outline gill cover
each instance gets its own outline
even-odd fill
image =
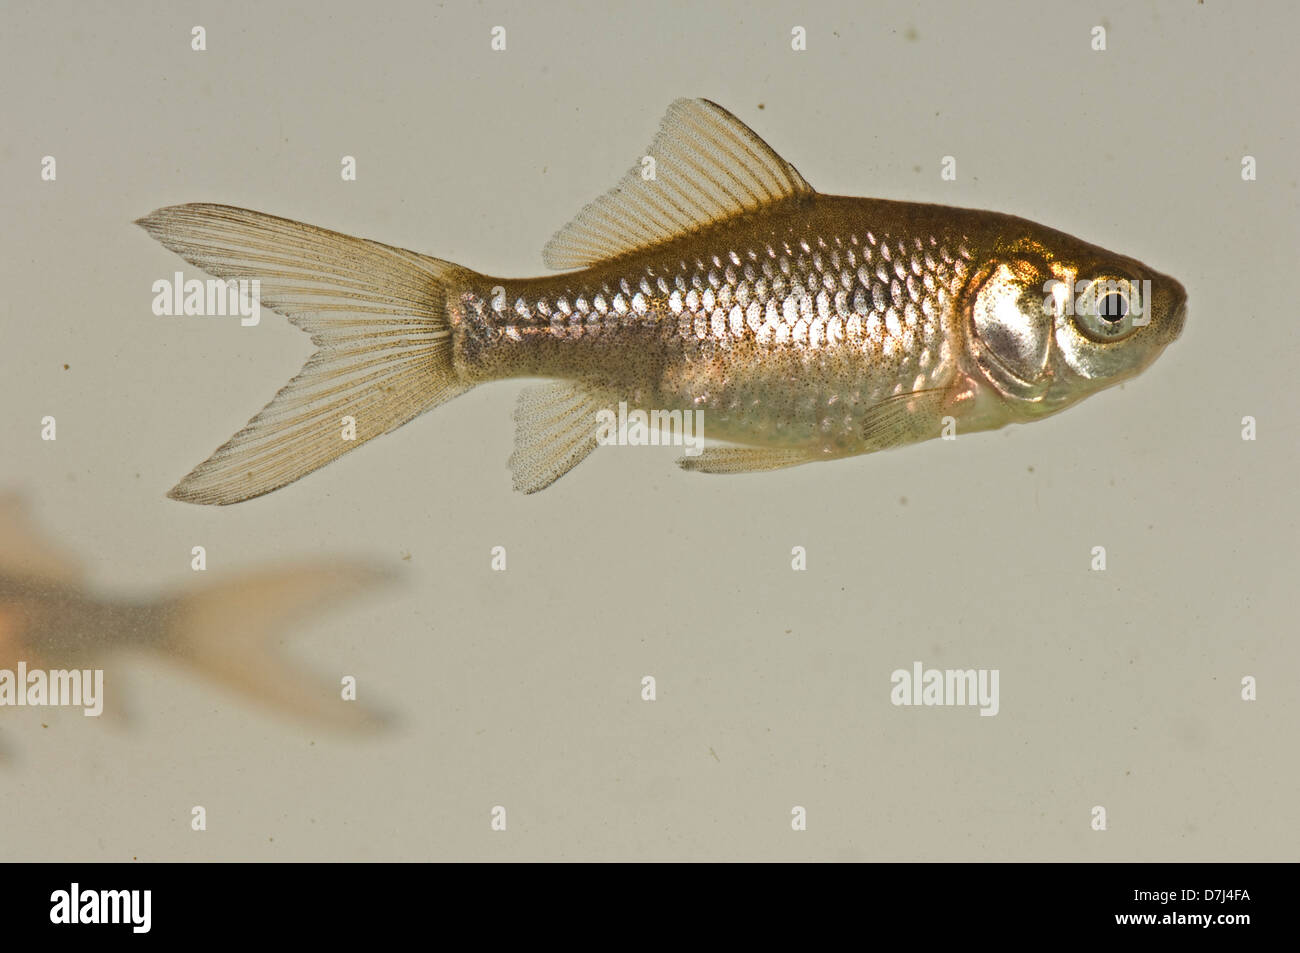
[[[1004,394],[1031,401],[1041,396],[1049,382],[1047,368],[1053,337],[1054,313],[1047,308],[1040,288],[1044,285],[1041,269],[1028,259],[993,260],[976,276],[971,309],[974,357],[983,374]]]

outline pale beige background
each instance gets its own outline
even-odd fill
[[[294,631],[295,653],[328,677],[356,673],[365,696],[401,714],[400,728],[369,741],[349,741],[263,713],[164,664],[110,668],[110,706],[129,704],[137,716],[128,727],[67,712],[0,711],[0,731],[15,758],[0,770],[0,857],[8,859],[1291,859],[1300,845],[1296,755],[1297,319],[1296,12],[1286,4],[754,4],[646,4],[47,4],[6,8],[0,47],[3,80],[3,483],[30,491],[41,525],[90,564],[93,582],[118,595],[191,585],[190,546],[229,568],[321,553],[374,558],[405,571],[401,586]],[[1042,221],[1142,259],[1184,281],[1191,297],[1186,333],[1146,375],[1047,422],[858,460],[756,476],[717,479],[676,470],[671,449],[602,451],[541,496],[510,492],[513,382],[481,388],[282,492],[228,509],[168,502],[165,491],[264,404],[312,351],[307,338],[274,314],[253,331],[232,320],[154,318],[149,284],[183,265],[130,222],[160,205],[203,200],[245,205],[507,274],[538,273],[543,241],[638,158],[669,101],[684,94],[713,97],[752,125],[822,190],[992,208]],[[891,707],[888,674],[912,663],[1001,669],[1001,713]],[[1089,572],[1089,547],[1108,547],[1110,571]],[[57,444],[37,439],[42,415],[59,417]],[[1244,674],[1259,676],[1259,702],[1237,699]],[[1109,25],[1109,52],[1089,50],[1093,24]],[[658,676],[659,701],[638,700],[642,675]],[[494,804],[508,806],[509,832],[488,830]],[[359,181],[340,181],[341,155],[358,157]],[[508,547],[508,572],[488,571],[493,545]],[[791,546],[808,547],[809,572],[790,571]],[[508,52],[489,52],[489,30],[507,26]],[[208,808],[209,831],[189,830],[191,805]],[[1094,804],[1109,809],[1110,831],[1089,830]],[[1258,442],[1239,439],[1243,414],[1259,418]],[[44,154],[57,156],[57,183],[38,180]],[[1260,181],[1242,183],[1239,162],[1256,155]],[[188,48],[193,24],[207,27],[207,53]],[[808,28],[808,52],[789,50],[794,24]],[[958,157],[958,181],[939,180],[943,155]],[[809,830],[789,830],[794,804],[809,809]]]

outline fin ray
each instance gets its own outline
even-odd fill
[[[677,462],[682,469],[697,472],[715,474],[730,474],[768,471],[796,466],[816,460],[815,455],[803,450],[779,448],[733,447],[710,447],[703,449],[699,455],[680,457]]]
[[[601,405],[597,396],[579,384],[567,381],[526,387],[520,394],[514,415],[516,423],[516,445],[509,461],[515,490],[530,494],[545,489],[586,458],[596,447],[597,412]]]
[[[872,406],[864,417],[861,427],[861,435],[871,451],[886,449],[929,436],[925,430],[938,422],[941,409],[952,393],[951,388],[934,388],[902,393],[885,399]]]
[[[219,278],[259,280],[261,304],[284,315],[309,334],[318,349],[301,370],[247,425],[191,472],[167,495],[185,502],[223,504],[243,501],[284,486],[467,390],[453,371],[447,297],[450,287],[470,273],[454,264],[393,247],[245,209],[200,203],[159,209],[138,222],[148,233],[191,264]],[[355,419],[355,439],[343,439],[343,417]]]
[[[556,233],[543,249],[544,262],[553,269],[581,267],[635,251],[782,200],[812,195],[814,190],[797,170],[735,116],[717,104],[705,99],[680,99],[671,104],[646,154],[655,160],[655,178],[646,180],[639,162],[611,190],[585,207],[570,223]]]

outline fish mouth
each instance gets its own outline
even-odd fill
[[[1186,294],[1181,292],[1181,287],[1178,302],[1170,318],[1171,336],[1171,340],[1178,337],[1181,333],[1185,324],[1187,308],[1187,303]]]
[[[1175,340],[1181,333],[1185,324],[1188,294],[1182,284],[1173,279],[1166,279],[1168,283],[1167,287],[1168,305],[1162,310],[1166,316],[1162,323],[1163,339],[1167,342]]]

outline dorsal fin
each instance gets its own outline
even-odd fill
[[[613,189],[590,204],[550,239],[543,251],[544,263],[554,269],[574,269],[617,257],[788,198],[815,194],[803,176],[733,114],[706,99],[679,99],[670,106],[646,155],[654,159],[654,178],[647,178],[640,160]]]

